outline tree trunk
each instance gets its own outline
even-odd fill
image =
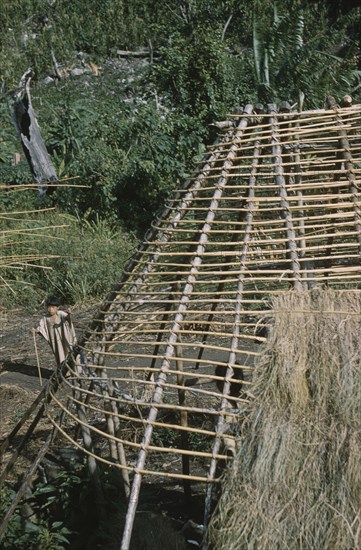
[[[35,182],[42,184],[53,183],[57,182],[57,175],[41,136],[39,127],[31,101],[30,90],[31,70],[27,70],[21,79],[18,93],[14,96],[13,117],[14,125],[20,137],[25,155]],[[46,194],[48,187],[47,185],[39,185],[39,195],[42,196]]]

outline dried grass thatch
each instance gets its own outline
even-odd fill
[[[249,418],[243,426],[239,452],[226,476],[218,509],[213,519],[210,530],[211,543],[217,550],[264,549],[329,549],[347,550],[361,548],[360,512],[361,508],[360,430],[361,362],[360,322],[361,308],[361,297],[359,293],[315,289],[310,292],[291,292],[282,294],[274,300],[274,326],[268,343],[255,370],[253,391],[255,398]]]

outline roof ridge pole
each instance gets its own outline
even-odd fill
[[[178,307],[175,314],[159,374],[156,382],[156,386],[147,420],[145,421],[146,425],[135,471],[128,507],[120,550],[128,550],[130,543],[135,515],[137,507],[142,479],[141,472],[144,468],[147,456],[147,448],[151,440],[153,429],[152,423],[157,419],[158,407],[162,400],[164,387],[170,366],[170,358],[174,356],[180,324],[184,317],[197,277],[199,269],[202,263],[202,258],[208,239],[210,227],[215,217],[219,200],[228,181],[227,173],[239,148],[238,144],[234,143],[231,147],[223,166],[222,174],[219,180],[206,217],[203,226],[187,280],[183,288]],[[235,133],[235,139],[242,136],[248,124],[248,119],[244,118],[240,121]],[[250,104],[245,107],[245,112],[252,113],[254,107]]]
[[[211,509],[213,486],[212,482],[215,476],[217,463],[216,455],[219,454],[220,445],[225,431],[225,417],[224,413],[228,404],[227,397],[230,393],[231,379],[234,373],[233,366],[236,360],[236,352],[239,340],[241,315],[244,286],[244,280],[246,276],[246,264],[251,238],[255,205],[254,199],[257,173],[259,165],[259,159],[261,147],[261,141],[255,141],[251,172],[249,178],[249,182],[247,206],[246,223],[244,233],[242,250],[240,258],[240,270],[238,280],[234,319],[231,346],[231,350],[229,354],[221,405],[221,413],[218,417],[215,440],[212,450],[212,457],[209,469],[207,491],[205,504],[202,548],[205,550],[206,546],[206,536]]]
[[[296,235],[288,200],[282,160],[282,149],[280,143],[280,138],[277,120],[277,112],[275,104],[269,104],[268,109],[270,114],[271,136],[271,143],[273,158],[275,177],[276,182],[279,187],[279,191],[281,211],[281,215],[285,222],[286,233],[288,241],[287,244],[288,253],[291,260],[291,265],[294,277],[293,282],[293,286],[295,290],[303,290],[301,278],[299,257],[296,242]]]

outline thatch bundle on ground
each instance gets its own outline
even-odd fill
[[[361,347],[360,330],[361,296],[358,292],[322,290],[316,289],[310,292],[291,292],[282,294],[274,300],[274,315],[272,333],[256,368],[253,391],[255,398],[248,421],[242,426],[239,452],[225,478],[222,497],[210,528],[211,546],[218,550],[265,549],[325,549],[349,550],[361,547],[361,489],[360,446]]]

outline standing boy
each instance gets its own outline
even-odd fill
[[[70,314],[59,309],[61,304],[60,299],[55,296],[49,296],[46,301],[47,312],[42,318],[39,323],[35,328],[35,331],[42,335],[49,344],[54,354],[58,367],[64,361],[77,342],[74,328],[71,319]]]

